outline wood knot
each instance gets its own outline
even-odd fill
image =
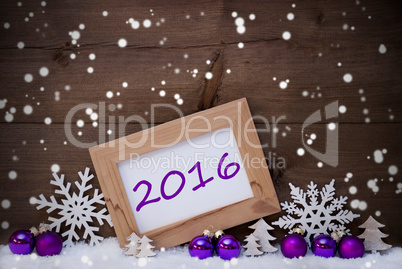
[[[59,66],[63,68],[65,68],[69,65],[70,61],[70,58],[65,51],[70,45],[70,43],[68,42],[66,42],[65,46],[61,48],[56,50],[53,55],[52,60]]]
[[[224,71],[223,70],[224,66],[223,51],[219,50],[214,53],[215,54],[213,58],[210,71],[213,75],[211,79],[206,79],[206,80],[201,99],[198,105],[198,110],[202,110],[210,108],[214,106],[218,103],[219,99],[219,94],[218,94],[220,86],[222,83]]]
[[[324,13],[323,15],[322,11],[320,11],[316,19],[316,24],[321,24],[323,22],[324,18]]]

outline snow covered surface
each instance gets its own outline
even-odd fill
[[[41,257],[37,255],[35,251],[29,255],[15,255],[11,253],[7,245],[0,245],[0,268],[4,268],[9,269],[14,268],[18,269],[25,268],[33,269],[40,268],[109,268],[191,268],[265,268],[321,268],[325,269],[334,268],[359,268],[385,268],[389,269],[396,268],[401,268],[402,260],[402,248],[392,248],[384,252],[374,254],[366,253],[363,258],[346,260],[338,257],[328,259],[314,256],[309,250],[307,255],[301,259],[288,259],[284,258],[280,251],[273,253],[267,253],[261,256],[252,258],[241,255],[239,258],[229,261],[224,261],[216,256],[203,260],[197,260],[189,255],[187,250],[187,246],[171,248],[163,252],[158,252],[157,256],[149,258],[136,258],[132,256],[125,256],[119,246],[116,238],[108,238],[101,243],[92,247],[87,244],[79,243],[70,248],[64,248],[61,254],[57,256],[47,257]]]

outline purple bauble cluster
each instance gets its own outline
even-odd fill
[[[323,257],[327,258],[332,257],[334,257],[336,253],[337,247],[335,240],[329,235],[326,235],[322,234],[324,235],[319,235],[314,238],[311,243],[311,249],[314,254],[314,255]]]
[[[36,237],[31,231],[27,230],[20,230],[15,232],[10,236],[9,241],[9,247],[12,253],[15,254],[24,255],[32,253],[35,247],[38,255],[43,256],[50,256],[59,254],[61,252],[63,243],[61,237],[56,233],[49,231],[43,232]]]
[[[311,245],[311,249],[314,255],[328,258],[330,257],[334,257],[336,253],[337,248],[338,248],[339,256],[346,259],[353,258],[358,258],[363,256],[365,250],[363,242],[356,236],[348,235],[343,236],[339,242],[338,247],[337,245],[335,240],[331,236],[327,235],[319,235],[312,240]]]
[[[358,258],[363,257],[365,250],[363,242],[357,237],[355,236],[347,235],[342,237],[341,241],[339,243],[338,250],[340,257],[348,259],[351,258]]]
[[[286,236],[283,240],[281,244],[281,250],[283,255],[287,258],[296,258],[305,256],[307,251],[307,244],[303,236],[299,234],[295,233]]]
[[[35,238],[31,231],[27,230],[19,230],[15,232],[10,236],[8,244],[10,249],[13,254],[17,254],[22,255],[30,254],[33,250],[35,246]]]
[[[190,242],[189,247],[189,252],[190,256],[199,258],[200,259],[204,259],[213,256],[214,249],[215,249],[219,257],[225,260],[229,260],[233,258],[237,258],[241,251],[241,247],[240,243],[234,236],[228,235],[224,235],[218,238],[208,236],[203,234],[202,236],[198,236],[194,238]]]

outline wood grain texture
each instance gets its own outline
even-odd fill
[[[42,8],[40,1],[23,1],[20,8],[14,1],[0,1],[0,100],[7,99],[5,107],[0,109],[0,179],[2,184],[0,200],[10,200],[10,208],[0,208],[0,223],[9,222],[9,229],[0,228],[0,243],[5,243],[14,230],[30,227],[48,219],[45,210],[38,211],[29,202],[30,197],[53,195],[50,166],[56,162],[70,182],[78,179],[77,172],[88,166],[94,171],[87,149],[78,148],[68,142],[64,129],[65,117],[72,107],[86,102],[105,106],[106,128],[93,127],[91,118],[82,110],[74,114],[72,131],[81,142],[100,142],[103,135],[107,141],[141,130],[137,122],[132,122],[119,134],[118,116],[141,115],[149,127],[181,117],[175,110],[159,108],[152,122],[151,104],[177,104],[174,94],[179,93],[184,103],[179,106],[183,116],[244,97],[248,100],[252,115],[261,115],[269,120],[269,131],[259,133],[261,144],[269,143],[263,154],[271,161],[271,176],[280,202],[289,201],[289,182],[305,189],[312,179],[321,187],[335,177],[336,196],[349,196],[347,209],[354,198],[368,203],[367,210],[351,209],[361,216],[348,226],[355,236],[363,231],[357,228],[370,214],[387,226],[380,230],[391,235],[383,241],[395,245],[402,246],[401,220],[398,208],[402,201],[401,194],[396,194],[397,184],[401,182],[401,147],[399,141],[402,117],[400,67],[402,63],[402,5],[397,1],[281,1],[122,1],[50,1]],[[329,166],[317,167],[318,160],[309,153],[299,157],[296,152],[308,138],[301,134],[303,121],[314,112],[337,100],[348,109],[334,121],[339,123],[339,165],[335,168]],[[325,151],[326,120],[305,130],[306,135],[317,134],[311,146],[316,150]],[[140,21],[151,19],[152,27],[134,30],[126,22],[130,18]],[[245,223],[227,231],[241,238],[251,232]],[[241,35],[237,33],[233,11],[245,20],[246,32]],[[373,161],[373,151],[387,149],[383,163]],[[379,190],[377,194],[367,187],[367,180],[377,178]],[[104,236],[115,236],[114,229],[103,225],[98,233]],[[276,227],[272,233],[280,242],[286,232]],[[78,46],[73,44],[69,32],[79,30]],[[49,68],[49,75],[44,78],[38,74],[42,66]],[[398,166],[399,172],[392,176],[387,172],[390,165]],[[127,47],[121,48],[116,44],[121,37],[127,39]],[[352,83],[345,83],[343,77],[348,72],[354,77]],[[26,105],[33,106],[33,114],[25,115],[23,110]],[[8,179],[8,172],[14,169],[18,175],[15,180]],[[12,122],[7,122],[5,116],[16,108]],[[28,73],[33,74],[33,81],[27,84],[23,77]],[[291,39],[286,41],[281,38],[284,31],[291,32]],[[280,89],[279,82],[289,80],[287,89]],[[256,119],[256,128],[267,128],[260,119]],[[81,129],[74,124],[79,118],[86,123]],[[269,223],[281,217],[280,213],[266,219]],[[381,44],[387,46],[385,55],[378,52]],[[205,80],[205,72],[212,72],[213,80]],[[350,186],[357,186],[357,194],[349,194]],[[343,179],[349,171],[354,176],[347,182]],[[43,124],[46,117],[52,118],[52,125]],[[106,91],[114,92],[113,98],[106,98]],[[289,12],[294,13],[294,20],[286,19]],[[22,41],[25,47],[19,50],[16,45]],[[96,55],[95,61],[88,58],[91,52]],[[88,66],[94,68],[92,75],[87,72]],[[160,90],[167,92],[165,98],[159,95]],[[249,20],[249,14],[255,14],[256,20]],[[244,43],[244,49],[239,49],[238,42]],[[99,188],[99,183],[94,179],[93,186]],[[60,97],[59,101],[54,100],[57,91]],[[105,134],[109,128],[113,131],[111,135]],[[127,89],[122,86],[123,82],[129,83]],[[86,25],[84,30],[79,29],[80,24]],[[102,11],[108,11],[108,16],[103,16]],[[279,120],[276,128],[272,123]]]

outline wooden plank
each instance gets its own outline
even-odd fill
[[[44,8],[38,3],[25,3],[19,8],[16,3],[7,1],[0,3],[0,14],[3,22],[10,22],[10,29],[0,29],[6,38],[1,38],[0,48],[16,48],[18,41],[24,41],[29,48],[63,48],[71,39],[68,32],[79,29],[79,25],[84,23],[85,29],[81,31],[80,46],[115,46],[120,38],[126,38],[130,47],[194,47],[261,40],[279,40],[284,31],[290,31],[296,40],[308,42],[311,47],[323,47],[327,38],[334,44],[339,44],[343,47],[362,45],[361,36],[368,42],[375,42],[380,36],[371,34],[374,30],[380,34],[383,29],[390,35],[383,37],[387,41],[400,40],[401,23],[399,19],[401,8],[398,2],[390,0],[380,2],[376,1],[368,1],[359,5],[351,1],[306,1],[302,3],[284,2],[280,0],[262,2],[257,0],[248,1],[246,6],[243,1],[199,1],[188,3],[181,1],[162,2],[145,0],[130,2],[119,0],[94,4],[90,2],[83,3],[77,0],[67,1],[49,1]],[[246,31],[242,36],[237,33],[232,14],[233,10],[246,20]],[[136,30],[126,23],[130,17],[142,23],[147,18],[153,23],[149,29],[142,26]],[[344,23],[357,27],[355,31],[341,31]],[[286,17],[289,12],[294,13],[296,20],[288,21]],[[250,14],[256,14],[256,19],[252,21],[248,19]],[[163,46],[159,43],[164,37],[168,38]],[[103,11],[109,12],[107,18],[102,15]],[[29,17],[30,12],[34,13],[34,17]],[[161,23],[162,17],[166,22]],[[296,4],[294,9],[291,4]],[[156,26],[158,21],[161,26]],[[315,37],[318,42],[313,42]],[[25,22],[27,16],[29,21]]]
[[[398,165],[402,149],[400,145],[393,142],[399,138],[398,134],[401,124],[343,124],[339,125],[340,137],[339,166],[335,168],[325,165],[321,168],[316,167],[319,160],[307,153],[303,156],[297,156],[297,149],[302,147],[301,142],[301,124],[278,125],[277,147],[272,146],[273,133],[259,133],[261,144],[269,143],[269,147],[264,149],[265,156],[271,160],[273,182],[280,202],[290,201],[288,182],[305,189],[310,181],[315,181],[321,187],[330,182],[332,178],[336,179],[336,196],[348,196],[349,200],[345,208],[351,209],[350,203],[354,198],[368,203],[367,210],[352,209],[356,213],[362,214],[360,218],[355,220],[352,225],[345,225],[351,228],[352,234],[360,234],[357,224],[362,224],[369,215],[375,216],[375,211],[380,211],[381,215],[375,218],[387,226],[382,231],[392,235],[385,241],[395,245],[400,245],[402,237],[398,229],[401,218],[395,212],[395,206],[401,203],[401,195],[395,193],[398,184],[401,180],[398,172],[391,183],[387,168],[391,165]],[[2,221],[8,221],[11,227],[1,234],[0,242],[5,243],[9,235],[12,231],[34,225],[47,220],[47,213],[43,210],[37,211],[34,205],[29,204],[29,197],[36,197],[42,193],[47,197],[54,194],[54,186],[50,185],[51,175],[50,166],[55,163],[59,164],[61,168],[60,172],[66,174],[66,180],[72,182],[78,179],[77,172],[89,167],[94,171],[87,149],[80,149],[62,142],[65,138],[63,125],[57,124],[51,124],[46,130],[38,124],[9,124],[4,127],[1,133],[3,153],[0,158],[1,179],[3,183],[0,193],[1,198],[10,200],[12,206],[8,209],[2,209]],[[319,124],[307,130],[305,134],[315,133],[317,137],[311,146],[315,149],[321,151],[325,148],[325,125]],[[373,161],[373,152],[377,149],[387,149],[383,163],[378,164]],[[240,237],[251,232],[246,224],[230,230]],[[96,128],[88,128],[81,138],[86,141],[91,141],[97,134]],[[368,180],[378,178],[379,192],[375,194],[367,185]],[[99,233],[104,236],[115,236],[113,229],[103,225]],[[132,124],[127,127],[127,134],[141,130],[139,126]],[[272,234],[278,238],[279,243],[285,232],[277,228]],[[14,170],[19,174],[15,180],[9,180],[8,175],[9,170]],[[352,186],[357,186],[357,194],[350,194],[348,189]],[[266,219],[271,222],[278,219],[281,214],[277,214]],[[349,171],[354,176],[346,183],[344,179]],[[95,188],[99,188],[99,183],[96,179],[92,183]],[[12,161],[13,155],[18,156],[19,161]],[[266,127],[258,123],[256,127],[260,129]],[[24,139],[27,145],[21,144]],[[286,132],[286,136],[282,136],[282,132]],[[44,144],[39,143],[44,138]]]
[[[116,46],[119,39],[124,37],[128,42],[128,46],[139,47],[162,47],[159,42],[165,37],[169,38],[165,42],[166,46],[190,47],[202,44],[219,44],[219,38],[222,4],[216,1],[200,1],[196,3],[187,3],[179,1],[164,2],[154,1],[142,1],[129,2],[121,0],[99,3],[89,2],[85,3],[75,0],[69,1],[48,1],[44,8],[38,3],[23,3],[22,7],[18,8],[15,2],[3,2],[0,6],[2,20],[10,23],[10,31],[4,32],[9,38],[1,40],[0,47],[15,47],[19,41],[24,41],[27,47],[36,48],[63,48],[67,43],[71,43],[69,32],[76,30],[80,30],[81,36],[78,43],[82,46],[86,46],[90,44],[100,46]],[[136,31],[127,22],[132,17],[142,25]],[[145,28],[142,22],[148,18],[152,24],[150,28]],[[79,28],[79,24],[84,24],[85,28],[82,32]],[[182,31],[176,31],[180,29],[187,29],[184,36]],[[28,17],[30,12],[34,12],[34,17]],[[108,16],[103,16],[104,11],[108,12]],[[25,17],[29,18],[29,22],[24,21]],[[185,18],[190,14],[190,19]],[[200,12],[205,13],[203,17]]]
[[[123,2],[105,3],[93,9],[86,9],[90,4],[56,2],[47,3],[45,8],[29,3],[19,8],[15,3],[1,3],[5,21],[10,22],[11,29],[1,29],[2,38],[0,58],[1,75],[0,89],[8,100],[7,108],[15,107],[19,115],[14,117],[14,122],[43,122],[44,118],[51,115],[53,122],[62,122],[69,109],[79,102],[106,101],[124,104],[120,115],[136,114],[143,115],[146,121],[151,121],[144,113],[149,111],[149,104],[164,102],[175,104],[174,94],[179,93],[185,103],[180,107],[185,115],[207,107],[212,99],[214,105],[224,103],[245,96],[250,99],[251,107],[254,113],[268,117],[286,114],[286,122],[302,122],[311,112],[308,107],[320,107],[334,100],[338,100],[347,107],[349,112],[339,119],[343,122],[363,122],[367,116],[362,113],[364,108],[368,108],[370,122],[388,122],[391,115],[398,123],[401,118],[401,95],[396,95],[401,81],[397,72],[402,60],[400,47],[402,40],[398,5],[392,0],[387,5],[373,1],[365,4],[366,12],[353,3],[338,2],[334,3],[315,2],[298,4],[296,8],[285,7],[282,1],[271,1],[263,4],[258,1],[251,1],[246,7],[240,2],[225,2],[207,1],[194,4],[136,2],[129,10]],[[154,19],[163,17],[170,18],[169,27],[141,28],[137,31],[125,28],[125,21],[134,13],[140,15],[137,20],[144,20],[152,7],[156,5]],[[236,11],[246,19],[247,32],[243,36],[236,33],[232,11]],[[68,32],[78,28],[79,23],[87,23],[79,41],[80,47],[64,44],[71,41]],[[52,34],[44,40],[34,32],[34,27],[45,22],[49,18],[48,29]],[[47,108],[38,107],[28,118],[21,112],[26,103],[35,106],[38,101]],[[162,123],[178,117],[177,113],[167,109],[155,122]],[[123,50],[116,45],[118,38],[126,37],[128,32],[134,42]],[[204,75],[207,71],[212,71],[219,84],[211,84],[205,80]],[[39,77],[38,70],[43,66],[49,67],[50,73],[46,78]],[[349,72],[353,75],[353,82],[349,84],[343,82],[343,75]],[[35,15],[27,24],[22,18],[35,8]],[[294,36],[288,41],[282,40],[281,35],[287,29]],[[27,72],[34,75],[34,81],[28,84],[22,79]],[[383,55],[377,52],[381,43],[387,44],[388,52]],[[285,20],[287,12],[294,12],[298,22]],[[357,27],[354,31],[341,31],[343,23]],[[291,80],[286,90],[280,90],[279,81]],[[108,90],[115,92],[115,97],[111,101],[105,97]],[[14,46],[23,39],[26,49],[20,50]],[[166,45],[158,45],[163,36],[169,37]],[[90,53],[95,53],[97,59],[93,62],[87,58]],[[158,95],[160,88],[168,93],[163,99]],[[189,71],[196,69],[200,72],[194,79]],[[195,10],[204,10],[205,15],[193,15]],[[55,91],[60,92],[60,102],[55,102]],[[256,13],[256,20],[250,21],[246,16]],[[106,17],[101,16],[102,10],[109,10],[110,15]],[[241,51],[236,44],[241,41],[246,45]],[[89,66],[96,70],[90,75],[86,71]],[[78,55],[75,61],[69,58],[71,53]],[[181,70],[179,76],[173,72],[177,67]],[[67,84],[72,88],[69,92],[63,90]],[[128,89],[121,86],[124,81],[128,82]],[[302,98],[303,91],[308,91],[308,97]],[[231,69],[231,75],[220,71]],[[211,65],[204,64],[206,60],[211,60]],[[359,94],[358,89],[364,89],[364,94]],[[218,65],[213,65],[217,59],[220,54]],[[199,96],[209,96],[201,101]],[[366,102],[358,102],[362,96]],[[156,86],[155,93],[149,90]],[[4,117],[0,117],[0,122],[5,122]],[[45,92],[39,91],[43,85]],[[381,15],[387,10],[386,17]],[[189,20],[184,17],[190,14]],[[380,35],[385,31],[387,36]],[[391,22],[394,27],[388,27]]]
[[[339,100],[339,105],[345,105],[348,111],[339,117],[339,122],[364,122],[367,117],[373,122],[400,122],[402,118],[402,97],[398,92],[401,78],[394,73],[402,63],[399,49],[383,56],[374,50],[367,53],[367,57],[355,63],[344,60],[343,65],[350,63],[348,70],[353,70],[354,81],[350,84],[343,82],[343,76],[347,71],[336,66],[337,58],[332,52],[322,57],[317,56],[309,49],[299,48],[286,57],[289,46],[283,40],[271,43],[259,42],[250,44],[241,51],[234,45],[221,49],[219,47],[195,48],[186,51],[192,56],[188,59],[183,59],[184,50],[132,49],[116,50],[111,48],[83,49],[76,60],[67,59],[67,67],[61,67],[57,59],[52,61],[55,52],[46,50],[0,51],[0,65],[4,70],[0,84],[0,88],[7,100],[5,112],[14,106],[18,112],[14,115],[14,122],[43,122],[46,117],[51,117],[53,122],[63,122],[69,110],[79,103],[91,103],[122,104],[122,108],[107,112],[108,116],[119,116],[140,115],[147,122],[151,122],[151,104],[169,103],[176,106],[186,115],[211,106],[228,102],[243,97],[248,97],[252,113],[268,118],[286,116],[283,122],[303,122],[314,111],[334,101]],[[155,113],[155,123],[161,123],[180,117],[179,113],[172,109],[164,109]],[[47,66],[51,73],[46,77],[39,76],[38,71],[41,66]],[[205,80],[205,73],[213,69],[214,75],[219,75],[216,81]],[[23,113],[24,105],[31,105],[35,111],[28,116]],[[30,84],[23,81],[26,73],[34,74],[34,79]],[[82,111],[76,115],[86,122],[91,122],[90,118]],[[287,79],[291,80],[286,89],[280,89],[279,83]],[[174,96],[177,92],[184,101],[183,105],[178,105]],[[96,60],[92,61],[87,58],[93,51],[96,55]],[[112,91],[115,95],[110,99],[105,96],[108,91]],[[199,70],[195,78],[187,70]],[[95,70],[93,74],[89,74],[86,69],[91,66]],[[55,92],[59,92],[60,101],[55,101]],[[158,95],[161,90],[166,92],[165,98]],[[59,58],[68,58],[68,53],[64,52]],[[181,69],[180,74],[175,74],[175,68]],[[129,83],[127,89],[122,86],[123,82]],[[205,64],[206,59],[213,61],[210,65]],[[369,110],[368,115],[363,113],[364,109]],[[305,61],[306,55],[313,59]],[[69,91],[64,90],[66,85],[70,87]],[[303,96],[304,91],[308,91],[308,96]],[[30,58],[29,62],[25,64],[25,58]],[[4,115],[0,122],[6,122]],[[231,70],[230,74],[226,73],[227,68]]]

